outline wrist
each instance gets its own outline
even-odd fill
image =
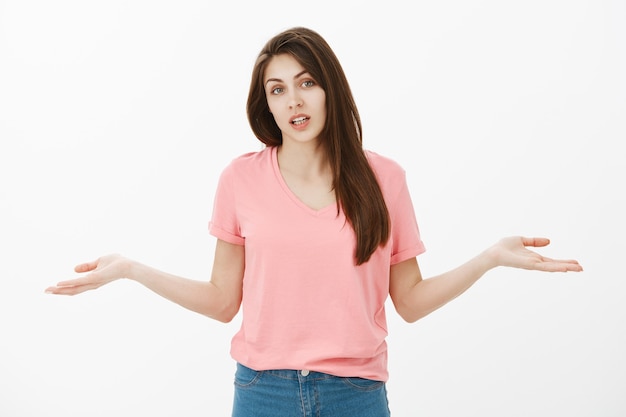
[[[140,271],[142,265],[135,261],[131,259],[126,258],[122,258],[122,264],[121,266],[123,277],[130,280],[137,281],[137,277],[142,275]]]
[[[479,256],[481,258],[480,261],[481,266],[484,270],[486,272],[499,266],[498,252],[495,246],[491,246],[482,252]]]

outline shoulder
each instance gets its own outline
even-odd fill
[[[398,176],[405,177],[405,170],[399,163],[392,159],[386,156],[377,153],[370,150],[366,150],[365,153],[370,165],[375,172],[379,178],[383,179],[389,177],[397,178]]]
[[[392,201],[396,200],[397,196],[401,194],[407,187],[406,178],[406,170],[397,162],[390,158],[371,151],[366,151],[367,158],[376,176],[382,192],[388,204]]]
[[[237,176],[244,175],[257,175],[261,172],[266,171],[269,166],[270,168],[272,161],[272,148],[265,148],[260,151],[250,152],[245,153],[233,158],[223,171],[222,175],[233,175]]]
[[[243,166],[252,166],[257,165],[270,160],[272,148],[268,147],[263,149],[259,151],[249,152],[242,154],[232,159],[229,165],[238,167]]]

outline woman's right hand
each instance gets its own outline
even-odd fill
[[[81,277],[69,280],[59,282],[54,286],[49,287],[44,291],[47,293],[61,295],[75,295],[90,290],[96,289],[106,284],[118,279],[128,277],[131,262],[127,259],[117,254],[112,254],[101,257],[94,261],[77,265],[74,269],[76,273],[88,273]]]

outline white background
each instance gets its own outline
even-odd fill
[[[0,0],[0,240],[0,416],[228,416],[231,408],[233,363],[228,346],[240,320],[223,325],[182,309],[130,281],[120,281],[100,290],[72,298],[44,295],[46,286],[74,276],[73,265],[116,251],[166,271],[198,279],[209,279],[214,241],[207,231],[218,174],[235,155],[261,149],[246,123],[245,110],[249,76],[256,55],[267,39],[285,28],[303,24],[323,34],[344,65],[363,119],[365,146],[397,160],[405,167],[427,251],[419,259],[425,277],[453,268],[507,234],[550,237],[553,245],[539,251],[548,256],[579,259],[586,271],[579,274],[552,274],[504,269],[492,271],[461,297],[416,324],[403,323],[389,305],[390,400],[393,416],[626,416],[626,308],[624,304],[624,140],[626,136],[626,3],[622,1],[575,0],[398,2],[326,1],[56,1]]]

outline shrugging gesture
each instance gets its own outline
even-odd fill
[[[488,271],[499,266],[551,272],[582,271],[577,261],[549,259],[530,249],[548,246],[548,238],[505,237],[455,269],[423,280],[416,257],[424,251],[404,169],[392,159],[363,148],[361,121],[349,84],[335,53],[321,36],[308,28],[296,27],[284,31],[271,38],[258,54],[252,73],[246,111],[253,134],[265,147],[235,158],[223,169],[217,185],[209,231],[217,240],[210,281],[198,281],[169,274],[119,255],[107,255],[74,268],[82,276],[61,282],[45,290],[51,294],[73,295],[98,288],[122,277],[135,281],[185,308],[223,322],[230,321],[242,309],[240,329],[231,340],[231,356],[237,363],[233,417],[271,417],[304,413],[303,403],[313,407],[306,415],[328,414],[389,417],[385,383],[388,379],[385,304],[390,296],[398,313],[407,321],[416,321],[460,295]],[[323,398],[322,406],[309,398]]]

